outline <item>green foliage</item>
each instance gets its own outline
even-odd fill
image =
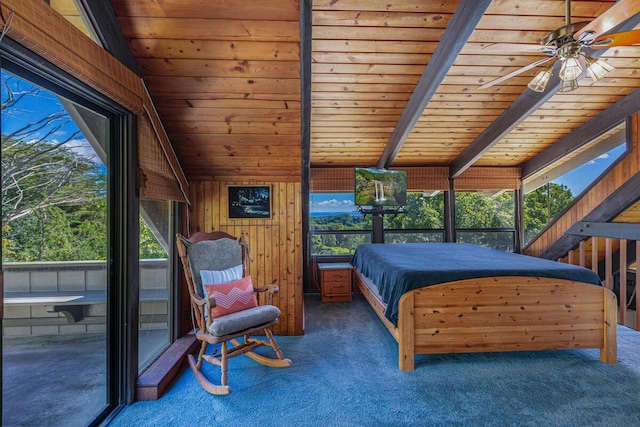
[[[6,240],[6,249],[3,253],[4,261],[38,261],[97,260],[106,258],[106,184],[103,175],[97,171],[95,164],[67,147],[41,141],[19,141],[2,138],[2,172],[3,188],[2,219],[4,226],[3,241]]]
[[[140,259],[144,259],[167,258],[168,256],[166,252],[142,217],[140,215],[140,230],[139,249]]]
[[[561,185],[554,183],[550,183],[525,195],[524,200],[524,223],[525,243],[529,242],[566,208],[574,199],[572,192],[565,184]]]
[[[63,145],[44,141],[20,141],[2,136],[2,224],[8,224],[36,211],[54,206],[70,206],[91,203],[105,196],[106,188],[103,175],[97,171],[96,166],[92,161]]]
[[[44,261],[103,260],[107,258],[107,202],[106,175],[93,153],[93,158],[81,153],[91,152],[89,145],[61,104],[42,90],[3,71],[2,76],[2,109],[3,131],[1,140],[2,160],[2,249],[3,261],[25,262]],[[145,224],[141,229],[141,253],[143,257],[166,257],[166,253]],[[35,115],[26,105],[34,100],[47,103],[47,112]],[[13,119],[22,117],[29,117],[23,121]],[[4,134],[5,129],[12,130]]]
[[[3,71],[2,76],[2,119],[1,156],[3,247],[3,260],[8,261],[57,261],[83,259],[106,259],[106,187],[105,176],[94,159],[80,153],[88,153],[89,145],[69,115],[57,99],[44,91]],[[43,109],[33,109],[34,103],[47,107]]]
[[[346,255],[352,253],[358,245],[367,242],[367,237],[362,234],[313,234],[311,238],[311,246],[313,255]],[[316,217],[310,217],[310,230],[336,231],[359,230],[371,230],[372,224],[370,216],[366,215],[358,215],[343,214],[339,215]]]
[[[3,254],[3,261],[26,262],[43,261],[94,260],[106,260],[106,204],[103,199],[90,204],[80,206],[62,207],[53,206],[38,210],[13,222],[5,228],[4,238],[7,242],[7,249]]]
[[[310,217],[310,229],[315,230],[371,230],[371,219],[369,216],[360,214],[355,216],[345,213],[346,214],[337,215],[314,217]]]
[[[515,228],[515,202],[513,192],[506,192],[498,195],[488,196],[478,192],[456,192],[455,223],[457,229],[456,238],[458,242],[473,244],[506,250],[513,250],[513,232],[487,231],[464,231],[464,229],[475,229],[479,230],[501,228]]]
[[[444,195],[441,193],[431,197],[424,197],[419,193],[408,193],[407,200],[406,213],[395,215],[385,216],[384,221],[384,225],[385,229],[440,229],[444,228]]]
[[[457,192],[456,196],[455,223],[458,230],[458,241],[500,248],[512,248],[514,235],[510,232],[482,231],[487,229],[502,228],[515,228],[515,202],[513,192],[507,192],[493,196],[486,196],[478,192]],[[384,215],[384,230],[423,230],[427,232],[414,234],[400,233],[389,234],[388,242],[418,242],[441,241],[441,233],[429,233],[428,230],[440,230],[444,228],[444,194],[439,194],[434,197],[424,197],[419,193],[408,193],[406,213],[394,215]],[[338,231],[355,230],[365,231],[360,234],[312,234],[311,246],[313,255],[329,255],[350,254],[358,245],[369,241],[371,226],[371,219],[369,215],[354,217],[346,214],[334,216],[310,218],[310,230]],[[565,185],[552,184],[525,195],[524,202],[525,241],[528,241],[539,232],[567,206],[573,201],[573,195]],[[464,231],[464,229],[477,229],[481,231]]]
[[[345,255],[352,254],[356,247],[361,244],[370,242],[370,231],[372,227],[371,215],[355,215],[344,214],[331,216],[310,218],[310,229],[328,231],[365,231],[364,233],[342,234],[312,234],[311,241],[311,250],[314,255]],[[444,225],[444,195],[440,194],[433,197],[423,197],[421,193],[408,193],[407,198],[407,208],[406,213],[385,215],[384,220],[384,229],[442,229]],[[436,237],[428,235],[418,237],[419,241],[439,240],[440,233]],[[409,241],[408,235],[394,236],[395,241]]]
[[[506,192],[495,196],[489,197],[477,192],[456,192],[455,224],[457,229],[467,229],[474,228],[478,229],[489,228],[513,228],[515,225],[515,218],[514,214],[515,204],[512,192]]]

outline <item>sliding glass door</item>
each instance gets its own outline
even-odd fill
[[[2,92],[1,140],[2,156],[2,260],[3,282],[2,351],[2,424],[26,426],[62,426],[91,424],[114,401],[114,382],[109,379],[119,342],[110,305],[119,285],[109,260],[110,227],[109,208],[114,195],[108,185],[110,178],[109,118],[58,94],[53,85],[42,86],[3,69],[1,74]]]

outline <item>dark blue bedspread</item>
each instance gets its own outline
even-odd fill
[[[387,306],[385,315],[393,324],[397,324],[398,312],[398,303],[402,295],[408,291],[422,287],[450,281],[495,276],[534,276],[566,279],[598,285],[602,284],[597,274],[590,270],[582,267],[539,258],[496,250],[469,244],[455,243],[408,243],[404,244],[365,244],[358,247],[350,263],[377,285],[379,294]]]

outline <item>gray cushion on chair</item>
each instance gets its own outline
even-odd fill
[[[277,307],[270,305],[265,305],[244,310],[215,318],[209,328],[209,332],[217,336],[222,336],[232,334],[239,331],[273,321],[279,317],[281,312]]]
[[[218,270],[225,270],[236,266],[242,264],[242,247],[237,240],[225,238],[214,240],[208,240],[202,241],[188,245],[187,251],[192,277],[196,285],[196,290],[201,291],[202,289],[201,270],[208,270],[213,271]]]

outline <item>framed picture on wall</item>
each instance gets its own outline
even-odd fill
[[[233,219],[247,219],[251,218],[266,219],[271,218],[271,187],[267,185],[251,186],[242,186],[230,185],[228,188],[228,218]]]

